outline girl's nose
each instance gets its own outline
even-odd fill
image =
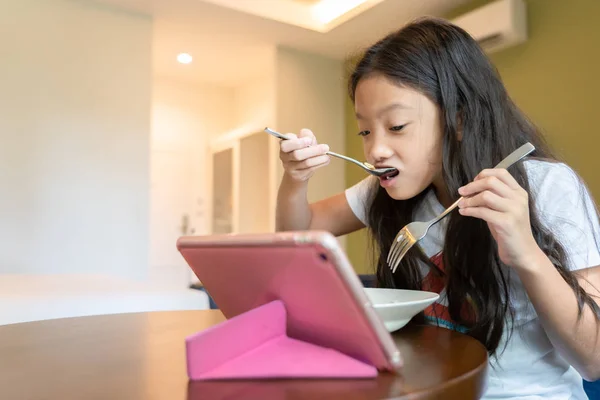
[[[369,149],[367,157],[371,163],[381,163],[393,156],[393,151],[383,138],[374,138],[373,142]]]

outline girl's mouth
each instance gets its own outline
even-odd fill
[[[391,179],[395,177],[399,174],[399,171],[396,169],[392,171],[387,173],[387,174],[381,176],[380,178],[383,179]]]
[[[399,173],[398,169],[380,177],[380,185],[384,187],[389,186],[392,184],[395,179],[399,174]]]

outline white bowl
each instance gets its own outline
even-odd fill
[[[425,291],[397,289],[373,288],[365,288],[366,294],[376,311],[382,319],[388,331],[393,332],[403,327],[416,315],[434,302],[439,298],[439,294]]]

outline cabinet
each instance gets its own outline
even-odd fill
[[[275,214],[276,196],[279,178],[281,174],[281,167],[279,163],[277,141],[260,129],[245,130],[224,134],[210,143],[210,172],[209,177],[211,194],[210,215],[210,231],[214,234],[268,232],[274,231],[275,225]]]

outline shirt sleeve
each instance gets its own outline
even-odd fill
[[[367,227],[367,210],[369,194],[369,189],[371,185],[372,179],[371,177],[367,177],[351,187],[345,190],[346,199],[351,209],[357,218]]]
[[[598,243],[600,243],[600,229],[597,210],[594,202],[586,186],[576,173],[565,164],[536,161],[530,161],[531,164],[528,169],[530,181],[530,186],[535,195],[536,209],[542,223],[560,242],[569,256],[569,269],[577,270],[600,265],[600,255]]]

